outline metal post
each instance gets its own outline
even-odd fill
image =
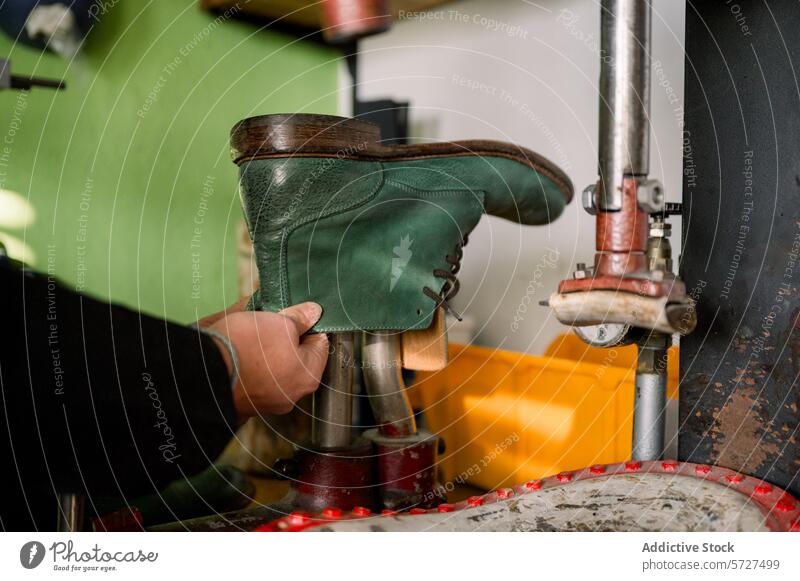
[[[417,429],[412,408],[406,392],[402,376],[399,334],[393,331],[364,332],[362,347],[363,373],[366,387],[372,409],[383,435],[397,437],[416,435]]]
[[[57,526],[56,530],[59,532],[77,532],[83,530],[83,525],[85,505],[85,496],[74,493],[63,493],[58,495],[58,505]]]
[[[638,344],[638,356],[635,380],[632,456],[632,460],[655,460],[663,457],[665,433],[667,377],[667,352],[671,336],[659,333],[652,333]]]
[[[313,399],[312,443],[320,449],[333,449],[347,447],[352,441],[352,419],[353,403],[352,398],[354,354],[354,332],[330,333],[330,349],[328,361],[320,386],[314,394]]]
[[[619,211],[623,204],[622,179],[627,176],[646,176],[649,172],[649,127],[651,8],[650,0],[603,0],[601,4],[601,53],[599,147],[599,166],[600,182],[598,206],[601,211]]]

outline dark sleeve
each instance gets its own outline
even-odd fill
[[[128,498],[155,491],[169,482],[195,474],[213,462],[231,438],[237,422],[227,369],[215,341],[199,331],[73,293],[48,276],[21,270],[4,262],[0,265],[0,296],[3,315],[0,357],[0,422],[9,424],[0,434],[0,467],[5,478],[17,480],[22,490],[45,487],[53,491]]]

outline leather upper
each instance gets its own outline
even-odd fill
[[[255,307],[274,312],[309,299],[323,305],[323,315],[313,330],[317,332],[390,329],[400,330],[428,328],[437,304],[422,292],[426,286],[439,294],[446,280],[433,271],[452,269],[445,259],[471,232],[484,212],[524,224],[545,224],[560,216],[567,200],[561,187],[527,165],[505,157],[467,155],[391,161],[363,161],[325,157],[277,157],[244,161],[240,167],[240,187],[248,225],[254,243],[261,284]]]

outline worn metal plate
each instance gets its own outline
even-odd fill
[[[686,107],[684,139],[683,232],[681,275],[697,305],[697,329],[681,342],[681,361],[679,459],[724,466],[771,481],[797,495],[800,491],[800,389],[797,382],[800,374],[800,150],[800,94],[795,76],[789,73],[800,59],[800,13],[795,2],[764,2],[760,0],[737,0],[736,9],[728,2],[696,2],[686,4]]]
[[[667,461],[651,462],[635,462],[593,467],[527,483],[518,487],[500,490],[456,504],[443,504],[432,510],[417,509],[401,514],[370,515],[366,509],[359,509],[357,514],[345,514],[333,507],[321,514],[294,513],[257,530],[266,531],[435,531],[439,532],[502,531],[738,531],[800,530],[800,504],[785,492],[758,479],[747,477],[723,468]]]

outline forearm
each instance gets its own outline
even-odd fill
[[[4,415],[8,417],[10,441],[17,463],[6,468],[19,471],[22,480],[40,484],[51,480],[55,489],[125,497],[151,492],[172,480],[196,473],[213,461],[231,437],[237,423],[227,366],[214,340],[195,329],[180,326],[72,293],[41,275],[23,276],[19,271],[2,266],[2,292],[6,315],[4,334],[12,340],[0,354]],[[7,453],[0,461],[9,461]]]

